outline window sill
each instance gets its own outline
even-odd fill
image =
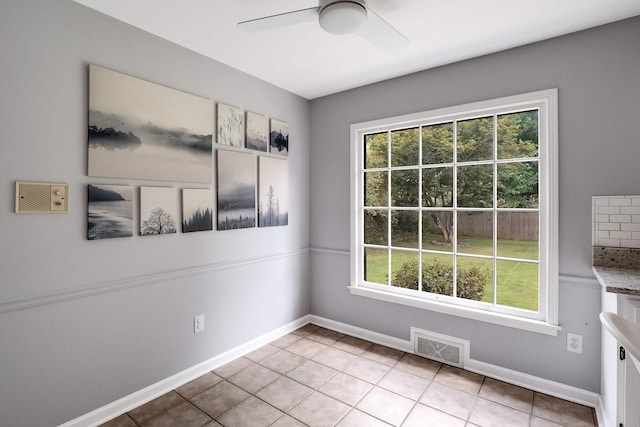
[[[353,286],[349,286],[351,294],[375,299],[432,311],[466,318],[528,331],[547,335],[556,336],[561,327],[557,325],[553,325],[545,322],[497,313],[488,312],[476,309],[449,304],[436,301],[428,300],[368,288]]]

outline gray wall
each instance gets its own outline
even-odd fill
[[[414,326],[471,340],[471,358],[595,392],[599,392],[600,328],[597,316],[600,310],[600,291],[591,271],[591,195],[640,194],[640,183],[638,179],[640,98],[640,48],[640,17],[515,49],[422,72],[311,101],[311,243],[313,248],[330,249],[338,252],[313,250],[312,255],[312,314],[409,340],[410,327]],[[349,125],[354,123],[550,88],[559,88],[559,150],[560,248],[559,320],[563,329],[556,338],[350,295],[347,286],[349,282]],[[566,352],[566,332],[583,334],[583,355]]]
[[[141,389],[309,314],[309,134],[309,101],[67,0],[0,0],[0,201],[0,399],[0,424],[4,426],[50,426],[65,422]],[[184,183],[91,178],[86,176],[87,138],[87,94],[89,62],[208,98],[289,122],[292,144],[289,162],[291,207],[288,227],[183,234],[94,241],[86,241],[87,183],[191,187]],[[18,180],[69,183],[70,209],[67,215],[14,214],[14,184]],[[193,315],[206,315],[206,331],[193,335]]]

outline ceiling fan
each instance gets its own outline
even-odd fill
[[[367,7],[364,0],[319,0],[319,6],[239,22],[238,26],[244,30],[250,32],[263,31],[315,20],[317,19],[321,28],[330,33],[339,35],[356,34],[369,43],[384,51],[392,53],[404,48],[409,45],[409,40],[402,34]]]

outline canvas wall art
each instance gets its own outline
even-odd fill
[[[93,184],[88,186],[88,225],[87,236],[89,240],[94,240],[127,237],[133,236],[133,187],[129,186],[115,185],[97,185]]]
[[[182,192],[182,229],[183,233],[189,232],[206,231],[212,230],[213,226],[213,192],[209,189],[183,189]]]
[[[262,156],[259,159],[259,226],[264,227],[288,225],[289,192],[288,179],[288,160]]]
[[[256,184],[256,160],[254,155],[237,151],[217,150],[217,230],[224,230],[256,227],[256,204],[255,200]]]
[[[289,151],[289,127],[288,123],[273,119],[271,119],[270,146],[271,153],[283,155],[288,155]]]
[[[218,136],[217,143],[223,145],[228,145],[236,147],[244,147],[245,124],[243,112],[239,109],[222,103],[218,103],[217,116],[217,124]]]
[[[172,234],[177,232],[178,211],[177,192],[177,188],[161,187],[140,187],[140,235],[143,236],[165,234]]]
[[[89,72],[88,176],[162,180],[211,184],[212,180],[212,154],[213,104],[210,100],[90,64]]]
[[[250,149],[266,152],[268,151],[269,143],[269,119],[265,116],[247,111],[246,120],[246,147]]]

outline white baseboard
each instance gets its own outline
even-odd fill
[[[335,321],[314,315],[310,315],[310,323],[348,335],[363,339],[375,343],[406,352],[413,353],[413,343],[409,340],[404,340],[358,327]]]
[[[58,427],[90,427],[97,426],[156,398],[192,380],[258,348],[309,323],[409,353],[413,353],[413,344],[411,340],[405,340],[314,315],[306,315],[290,323],[172,376],[61,425]],[[495,379],[587,406],[595,408],[599,426],[606,427],[603,411],[602,400],[599,394],[487,363],[468,358],[465,362],[465,369]]]
[[[595,409],[596,411],[597,420],[598,424],[597,423],[598,427],[613,427],[615,426],[609,424],[608,421],[609,420],[606,414],[605,410],[605,406],[601,395],[598,396],[598,401]]]
[[[515,385],[594,408],[597,408],[600,395],[596,393],[574,387],[505,368],[469,358],[465,361],[464,368],[470,371]],[[403,340],[350,325],[317,316],[311,314],[310,322],[319,326],[380,344],[407,352],[412,353],[414,347],[411,340]]]
[[[279,328],[212,358],[138,391],[63,424],[58,427],[90,427],[97,426],[154,399],[235,359],[251,352],[309,323],[311,315],[306,315]]]

